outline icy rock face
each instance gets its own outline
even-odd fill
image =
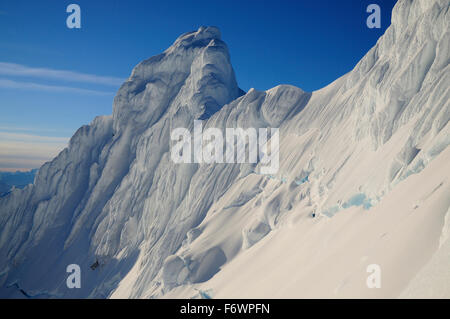
[[[70,140],[68,148],[62,151],[54,160],[43,165],[39,170],[34,183],[21,192],[13,191],[11,195],[4,198],[1,203],[2,211],[0,224],[2,228],[0,243],[2,269],[8,269],[10,263],[17,264],[24,258],[27,248],[36,245],[44,235],[50,225],[67,229],[72,220],[79,212],[77,208],[84,202],[90,194],[99,177],[98,173],[105,164],[105,150],[112,135],[112,116],[96,117],[92,124],[81,127]]]
[[[63,271],[64,263],[79,263],[86,267],[100,256],[107,260],[119,254],[125,259],[139,250],[143,241],[148,241],[148,250],[152,249],[155,253],[148,255],[151,272],[157,271],[164,259],[179,246],[187,230],[197,223],[205,213],[203,206],[176,216],[174,212],[184,199],[191,177],[198,168],[194,165],[179,167],[172,165],[169,157],[170,131],[177,127],[191,127],[194,119],[210,117],[225,104],[237,98],[242,92],[237,86],[226,45],[220,38],[220,31],[214,27],[201,27],[198,31],[181,35],[170,48],[160,55],[144,61],[135,67],[129,79],[123,84],[114,100],[113,116],[98,118],[89,125],[81,128],[70,141],[70,145],[55,159],[41,168],[33,186],[19,192],[15,191],[1,201],[1,240],[0,244],[2,275],[2,283],[6,285],[13,280],[20,281],[25,290],[41,289],[54,289],[54,283],[32,286],[23,281],[27,279],[15,274],[24,262],[29,270],[37,260],[29,260],[30,251],[48,254],[55,256],[35,267],[34,276],[40,276],[40,272],[56,267]],[[98,296],[99,289],[92,291],[97,282],[79,294]],[[67,255],[68,260],[55,264],[57,255]],[[50,241],[58,242],[54,251],[49,252]],[[15,293],[5,288],[2,294]]]
[[[440,0],[428,1],[400,0],[394,9],[391,26],[353,70],[323,89],[310,93],[289,85],[281,85],[263,92],[252,89],[244,94],[237,86],[228,51],[217,28],[207,27],[182,35],[165,52],[138,64],[115,96],[112,116],[96,118],[90,125],[82,127],[72,138],[69,147],[40,169],[33,185],[0,198],[0,295],[20,297],[14,283],[33,296],[44,292],[53,297],[160,297],[168,295],[188,297],[210,288],[220,296],[231,297],[247,291],[264,292],[252,276],[263,269],[266,279],[266,298],[277,289],[282,297],[295,297],[294,280],[276,280],[278,273],[292,273],[292,269],[319,269],[329,250],[319,248],[320,253],[311,256],[325,256],[312,265],[304,258],[285,269],[295,254],[291,247],[312,247],[331,232],[309,239],[317,230],[311,220],[325,228],[333,225],[336,215],[349,211],[361,213],[380,204],[400,187],[447,154],[449,142],[449,2]],[[280,128],[280,169],[275,176],[258,174],[261,164],[174,164],[170,158],[170,133],[175,128],[184,127],[192,131],[195,119],[204,119],[203,128]],[[424,238],[429,245],[414,258],[409,256],[407,268],[418,270],[438,247],[441,229],[437,228],[435,241]],[[70,290],[65,287],[66,266],[73,263],[79,264],[83,270],[82,288]],[[289,236],[304,236],[288,246],[276,248],[277,265],[271,265],[272,255],[256,254],[272,243]],[[447,181],[434,185],[421,178],[415,189],[450,196]],[[443,225],[448,208],[447,202],[441,198],[428,216]],[[413,209],[430,206],[426,196],[411,198]],[[353,253],[361,248],[345,241],[345,249]],[[400,287],[395,287],[383,296],[398,296]],[[347,273],[333,273],[334,277],[347,281]],[[98,259],[100,266],[97,270],[90,270],[89,266]],[[236,264],[248,259],[241,271],[236,271]],[[409,273],[403,279],[403,288],[415,273]],[[306,231],[298,232],[295,225],[309,225]],[[220,289],[232,282],[236,283],[227,290],[220,295]],[[300,278],[314,278],[315,272],[310,272]],[[331,296],[341,288],[331,287]],[[448,171],[443,171],[442,178],[448,178]],[[401,254],[396,251],[385,255]]]

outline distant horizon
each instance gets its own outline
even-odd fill
[[[32,172],[34,170],[39,170],[40,166],[39,168],[33,168],[29,169],[25,168],[21,169],[11,168],[2,168],[0,169],[0,173],[4,172],[5,173],[16,173],[18,172],[23,173]]]

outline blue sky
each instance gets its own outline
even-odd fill
[[[19,0],[2,0],[0,7],[0,170],[15,170],[35,167],[57,154],[77,128],[90,122],[96,115],[111,114],[113,97],[122,80],[128,77],[133,67],[142,60],[166,50],[180,34],[197,29],[202,25],[215,25],[221,29],[223,39],[228,45],[239,85],[246,91],[253,87],[263,91],[279,84],[293,84],[307,91],[317,90],[351,70],[360,59],[375,43],[389,25],[391,12],[395,1],[358,0],[270,1],[245,0],[241,1],[204,1],[74,0],[70,1],[54,0],[27,1]],[[76,2],[81,8],[81,29],[69,29],[66,25],[66,6]],[[381,29],[368,29],[366,8],[371,2],[381,6]]]

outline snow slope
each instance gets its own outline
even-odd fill
[[[208,27],[180,36],[168,50],[137,65],[115,97],[112,116],[98,117],[90,125],[80,128],[72,138],[69,147],[40,169],[34,184],[0,198],[0,297],[24,297],[20,289],[34,297],[116,297],[120,298],[263,297],[450,297],[449,222],[450,190],[449,73],[449,2],[445,0],[416,1],[400,0],[394,8],[391,26],[353,70],[323,89],[310,94],[290,85],[281,85],[264,92],[253,90],[245,93],[238,88],[227,49],[217,28]],[[260,164],[174,164],[170,158],[170,132],[179,126],[192,130],[194,119],[204,119],[204,127],[280,127],[280,169],[275,176],[259,175]],[[82,289],[67,289],[65,267],[74,262],[82,267]],[[366,283],[370,263],[381,266],[381,289],[369,289]],[[97,260],[101,265],[95,271],[88,267]]]

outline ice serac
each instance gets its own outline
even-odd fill
[[[393,10],[391,26],[353,70],[321,90],[309,93],[290,85],[281,85],[266,91],[251,90],[245,94],[237,86],[228,51],[217,28],[207,27],[182,35],[165,52],[138,64],[115,97],[112,116],[98,117],[90,125],[80,128],[70,141],[69,147],[40,169],[33,185],[0,198],[0,296],[24,297],[20,288],[30,297],[249,297],[375,297],[423,296],[422,289],[428,277],[433,280],[433,287],[426,290],[426,296],[447,297],[449,284],[447,252],[450,197],[449,66],[449,2],[445,0],[416,1],[400,0]],[[203,127],[280,128],[280,168],[277,174],[267,176],[259,173],[261,164],[174,164],[170,158],[170,133],[174,128],[185,127],[192,131],[194,119],[203,119]],[[82,289],[68,289],[65,284],[67,264],[79,264],[82,269]],[[367,289],[367,265],[381,265],[382,283],[381,289]],[[99,268],[89,269],[98,260]]]

